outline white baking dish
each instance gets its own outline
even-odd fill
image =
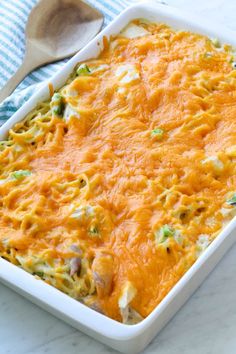
[[[169,293],[150,315],[139,324],[130,326],[119,323],[92,310],[47,284],[6,261],[0,258],[0,280],[32,301],[85,333],[122,352],[129,353],[136,353],[142,350],[186,301],[233,243],[235,239],[236,219],[233,219],[190,269],[173,288]],[[217,37],[223,42],[230,43],[236,46],[235,33],[208,22],[203,24],[202,19],[196,19],[190,15],[186,14],[168,6],[147,2],[130,7],[119,16],[89,44],[66,64],[63,69],[50,80],[55,88],[62,86],[73,69],[77,62],[85,60],[98,55],[102,45],[102,39],[104,35],[108,36],[119,32],[127,23],[133,19],[142,17],[154,21],[166,23],[177,29],[186,29],[213,37]],[[34,108],[37,103],[49,97],[48,84],[45,84],[19,111],[15,113],[11,119],[0,128],[0,139],[2,139],[14,124],[24,118],[26,114]]]

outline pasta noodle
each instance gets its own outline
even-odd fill
[[[214,239],[235,214],[236,196],[235,186],[236,136],[236,73],[233,61],[233,48],[203,36],[185,31],[176,31],[163,24],[153,23],[140,19],[130,24],[123,32],[109,40],[104,40],[104,49],[98,58],[79,63],[65,85],[46,102],[41,103],[26,118],[11,129],[6,140],[0,142],[0,256],[92,308],[114,319],[127,324],[137,323],[150,314],[153,310]]]

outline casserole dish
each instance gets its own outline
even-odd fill
[[[177,310],[184,300],[194,289],[198,285],[200,281],[214,265],[217,259],[227,248],[234,239],[228,235],[234,226],[232,221],[217,238],[208,249],[177,284],[151,314],[143,321],[137,325],[131,327],[125,326],[103,317],[103,316],[85,308],[80,304],[62,294],[57,291],[25,274],[19,269],[15,270],[10,274],[6,273],[9,266],[3,259],[1,274],[3,280],[29,296],[35,298],[35,301],[47,306],[53,312],[68,320],[72,324],[81,329],[86,329],[86,333],[91,333],[94,337],[99,339],[119,350],[133,352],[140,351],[154,335],[156,330],[161,328],[168,319],[173,313],[173,309]],[[72,59],[65,67],[62,73],[56,75],[52,81],[54,87],[58,88],[65,82],[77,62],[93,57],[97,56],[102,46],[101,41],[103,35],[107,35],[114,34],[118,32],[131,20],[141,16],[153,22],[164,22],[176,28],[180,27],[182,18],[178,15],[173,22],[169,21],[173,17],[171,8],[165,11],[163,7],[150,4],[142,4],[126,10],[123,15],[99,36],[79,54]],[[44,87],[41,91],[30,100],[11,120],[6,123],[2,129],[3,135],[15,123],[20,120],[38,103],[46,99],[48,94],[48,88]],[[181,28],[192,29],[190,30],[203,33],[197,26],[189,27],[188,23],[182,22]],[[206,30],[204,33],[214,37],[215,33]],[[230,42],[229,37],[219,38],[224,42]],[[59,305],[63,303],[63,308]]]

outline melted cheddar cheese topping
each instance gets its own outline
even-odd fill
[[[104,49],[98,58],[79,64],[65,86],[52,96],[51,101],[42,103],[21,122],[14,126],[6,140],[0,143],[0,255],[10,261],[76,299],[114,319],[129,324],[137,322],[148,316],[235,214],[236,200],[236,118],[236,72],[233,61],[233,49],[227,45],[222,46],[207,37],[185,31],[176,31],[163,24],[156,24],[141,20],[136,20],[117,36],[104,41]]]

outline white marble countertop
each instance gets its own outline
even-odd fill
[[[144,352],[146,354],[219,354],[223,353],[236,354],[236,244],[219,264],[203,284],[185,305],[154,340]],[[91,354],[107,354],[116,352],[76,330],[39,308],[4,286],[0,284],[0,354],[22,354],[31,353],[72,354],[76,353]],[[170,5],[185,9],[215,21],[236,30],[236,0],[165,0]]]

